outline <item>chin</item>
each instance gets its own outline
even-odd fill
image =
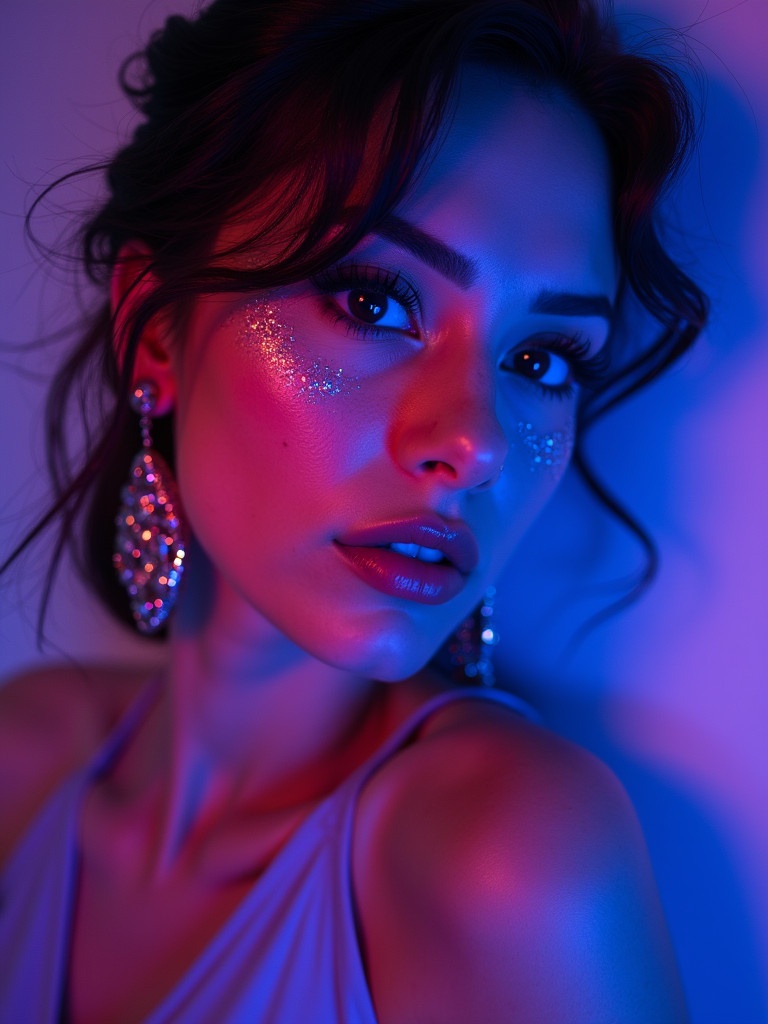
[[[388,683],[396,683],[412,677],[426,666],[435,652],[431,651],[421,652],[414,651],[382,650],[379,644],[374,651],[362,652],[356,655],[346,651],[345,656],[325,660],[337,667],[358,675]]]
[[[442,643],[442,638],[436,638],[432,644],[425,643],[424,635],[408,635],[412,630],[395,630],[391,629],[359,630],[339,638],[336,643],[330,642],[331,638],[326,636],[318,649],[311,649],[309,645],[304,649],[325,663],[352,673],[385,682],[399,682],[411,677],[423,669],[433,657]]]

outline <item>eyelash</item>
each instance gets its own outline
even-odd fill
[[[579,334],[570,335],[542,334],[535,337],[532,342],[522,345],[515,350],[515,354],[523,352],[538,351],[551,352],[566,359],[570,363],[572,380],[560,385],[547,385],[530,378],[530,383],[539,387],[548,397],[563,399],[572,397],[576,385],[586,390],[595,390],[604,382],[608,375],[610,360],[608,346],[603,346],[599,352],[592,356],[589,355],[590,347],[589,341]]]
[[[334,267],[312,279],[312,283],[325,298],[324,309],[334,324],[344,324],[349,334],[361,338],[369,337],[382,338],[390,337],[396,328],[364,323],[355,319],[333,302],[332,295],[355,289],[370,289],[378,291],[399,303],[414,321],[421,318],[421,305],[416,291],[400,274],[373,266],[348,264]],[[418,330],[414,327],[411,331],[403,332],[412,337],[418,337]]]
[[[360,338],[387,338],[399,329],[364,323],[355,319],[341,308],[332,298],[335,294],[354,289],[373,289],[398,302],[414,321],[421,319],[422,311],[417,292],[399,272],[388,271],[381,267],[366,265],[343,264],[331,268],[313,278],[312,283],[324,298],[324,311],[334,325],[343,323],[349,335]],[[517,348],[515,352],[540,350],[553,353],[567,359],[571,367],[572,380],[560,385],[546,385],[530,378],[530,383],[535,385],[550,398],[564,399],[572,396],[576,385],[588,390],[594,390],[606,379],[609,367],[609,353],[606,345],[595,356],[589,356],[590,343],[580,335],[540,334],[531,342]],[[413,337],[418,337],[418,330],[413,328],[408,334]]]

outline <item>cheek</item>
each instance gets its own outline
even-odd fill
[[[238,401],[249,403],[254,413],[249,418],[261,437],[280,438],[284,449],[299,450],[301,462],[296,482],[321,489],[340,482],[366,466],[379,453],[389,409],[369,377],[354,372],[359,367],[345,365],[350,354],[346,345],[335,346],[326,329],[304,315],[297,328],[291,315],[291,304],[268,298],[247,303],[227,318],[224,327],[239,365],[244,394]]]
[[[498,484],[498,496],[493,506],[494,524],[501,540],[493,560],[496,571],[500,570],[554,493],[568,466],[575,442],[574,413],[572,409],[564,408],[559,404],[550,408],[529,409],[526,419],[511,419],[505,428],[510,445],[502,476]]]
[[[570,459],[574,444],[573,417],[569,417],[569,421],[560,428],[540,430],[531,420],[519,420],[514,429],[514,444],[519,448],[531,474],[554,487],[559,480]]]
[[[375,446],[375,426],[370,415],[361,418],[360,407],[365,398],[357,378],[296,341],[295,332],[277,304],[256,300],[201,326],[185,357],[183,384],[177,416],[177,464],[183,501],[194,529],[197,522],[204,533],[202,518],[225,502],[232,510],[241,510],[243,521],[274,519],[275,528],[285,524],[298,506],[318,508],[332,502],[341,482],[368,460]]]
[[[317,357],[313,358],[297,343],[295,331],[286,321],[280,306],[267,300],[260,300],[248,304],[228,319],[226,326],[234,332],[238,344],[243,351],[251,353],[276,389],[306,405],[314,405],[342,395],[349,395],[360,389],[359,378],[346,372],[343,367],[332,365]]]

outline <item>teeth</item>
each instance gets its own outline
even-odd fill
[[[392,550],[405,556],[413,558],[429,563],[438,563],[444,560],[443,552],[437,549],[406,543],[393,543],[389,545]]]

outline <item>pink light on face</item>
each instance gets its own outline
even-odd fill
[[[341,367],[336,368],[326,365],[320,360],[302,359],[297,349],[294,332],[284,321],[278,304],[263,299],[250,303],[229,320],[237,325],[239,339],[243,345],[258,353],[276,376],[296,394],[303,397],[310,403],[358,390],[360,385],[357,377],[348,376]]]

